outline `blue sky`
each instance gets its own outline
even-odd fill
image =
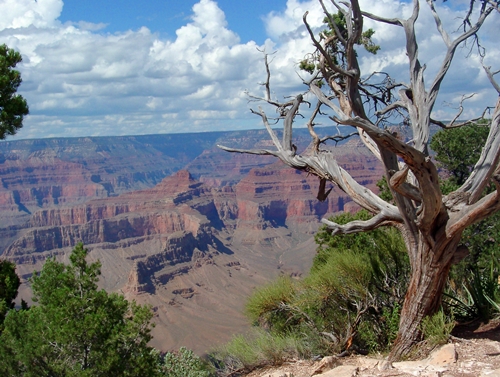
[[[153,32],[159,32],[163,37],[170,38],[175,37],[175,31],[188,22],[192,12],[192,6],[199,1],[193,0],[147,0],[143,1],[131,0],[107,0],[103,1],[91,0],[66,0],[60,18],[61,22],[74,21],[85,21],[97,24],[104,23],[108,26],[102,30],[106,32],[118,32],[130,29],[134,30],[146,26]],[[272,11],[279,12],[285,10],[287,2],[280,0],[218,0],[218,5],[224,11],[229,28],[238,34],[242,42],[254,41],[261,45],[267,37],[265,31],[263,18]]]
[[[261,119],[248,110],[259,105],[248,101],[247,92],[263,96],[261,83],[266,77],[261,50],[274,53],[271,65],[273,97],[278,100],[305,90],[297,68],[298,62],[312,50],[311,42],[302,22],[302,15],[309,10],[308,21],[317,32],[321,29],[323,15],[317,0],[218,0],[150,0],[146,1],[118,0],[0,0],[0,41],[21,52],[24,61],[18,67],[24,79],[19,92],[28,100],[31,114],[25,119],[24,126],[13,139],[50,137],[122,135],[261,128]],[[463,117],[477,116],[488,106],[494,105],[497,97],[480,66],[478,57],[461,48],[443,85],[433,116],[442,119],[451,119],[456,113],[462,95],[476,93],[465,105]],[[359,51],[362,74],[366,76],[375,71],[386,71],[399,81],[408,82],[408,70],[402,29],[391,25],[379,24],[367,20],[364,25],[375,29],[374,41],[383,48],[375,57]],[[443,44],[426,4],[423,0],[417,30],[421,62],[427,64],[426,77],[431,81],[443,59]],[[411,9],[407,0],[360,0],[363,10],[388,17],[407,17]],[[500,31],[498,15],[494,14],[483,27],[481,39],[487,50],[486,63],[498,69],[500,50],[496,37]],[[435,3],[451,35],[459,27],[461,13],[457,8],[468,4],[468,0]],[[306,121],[297,120],[297,126],[305,126]]]

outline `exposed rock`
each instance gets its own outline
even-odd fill
[[[408,377],[412,376],[425,377],[500,377],[500,353],[489,353],[492,348],[500,347],[500,343],[496,341],[493,342],[487,339],[475,339],[471,340],[455,338],[457,342],[448,344],[437,349],[427,359],[393,363],[391,368],[378,368],[385,360],[362,356],[342,358],[337,358],[331,369],[320,374],[316,374],[316,370],[326,365],[322,360],[308,365],[301,361],[296,363],[291,362],[277,368],[268,368],[264,371],[257,370],[246,375],[248,377],[262,377],[270,375],[276,371],[284,375],[307,377],[331,376],[336,377],[346,376],[353,377]],[[455,354],[457,360],[453,361]]]
[[[317,201],[318,179],[274,163],[275,159],[225,153],[214,146],[215,142],[242,148],[265,147],[268,143],[265,131],[240,132],[181,136],[166,135],[146,137],[60,139],[37,141],[4,142],[0,146],[0,175],[3,185],[0,189],[0,254],[18,263],[18,271],[24,280],[19,298],[29,299],[30,295],[26,281],[34,270],[39,270],[47,256],[67,261],[67,255],[77,242],[83,241],[93,260],[100,259],[103,265],[100,285],[107,290],[122,292],[129,298],[155,307],[154,345],[164,350],[186,345],[200,352],[217,340],[226,341],[234,331],[242,331],[248,324],[242,313],[243,302],[253,288],[282,273],[298,277],[310,267],[315,248],[312,236],[319,226],[319,219],[341,209],[353,208],[348,198],[342,193],[333,191],[326,202]],[[348,143],[340,152],[333,148],[331,153],[339,153],[342,166],[351,172],[356,179],[373,187],[381,174],[377,163],[354,143]],[[304,150],[310,140],[306,129],[295,134],[299,150]],[[186,165],[193,175],[181,168]]]
[[[280,371],[276,371],[269,374],[263,374],[262,377],[294,377],[294,375],[290,373],[291,374],[284,372]]]
[[[315,376],[317,377],[354,377],[358,375],[358,373],[359,367],[358,367],[354,365],[343,365],[341,366],[335,367],[335,368],[331,370],[318,375]]]
[[[426,362],[429,365],[444,366],[456,363],[458,355],[457,354],[455,345],[453,343],[449,343],[432,352]]]
[[[397,370],[401,372],[406,373],[413,375],[419,376],[423,374],[432,373],[442,373],[447,371],[446,367],[430,364],[428,364],[426,360],[418,360],[416,361],[411,361],[395,362],[392,366]]]
[[[338,358],[334,356],[328,356],[323,358],[322,358],[319,364],[313,372],[312,375],[317,375],[325,372],[330,370],[336,366],[340,364],[340,362]]]
[[[358,366],[359,366],[361,370],[378,368],[378,367],[382,362],[383,360],[370,357],[364,357],[358,359]]]
[[[176,289],[172,291],[173,294],[178,295],[185,299],[188,299],[193,297],[196,293],[194,289],[192,288],[183,288],[181,289]]]
[[[479,377],[500,377],[500,367],[499,369],[493,370],[489,369],[485,369],[481,371],[481,373]]]
[[[148,291],[148,287],[150,284],[148,277],[147,270],[142,261],[134,262],[134,263],[129,275],[127,284],[123,291],[132,293],[136,295]],[[151,290],[151,287],[149,287],[149,290]]]
[[[447,371],[449,365],[456,363],[457,359],[457,354],[455,344],[451,343],[443,346],[433,351],[426,360],[396,362],[393,363],[393,367],[404,372],[416,375],[420,375],[423,373],[443,373]]]
[[[174,239],[166,242],[167,255],[175,261],[177,248],[187,246],[178,242],[180,238],[172,234],[179,231],[186,231],[205,239],[204,231],[210,232],[210,220],[201,213],[212,214],[206,208],[211,199],[207,188],[201,188],[199,182],[193,182],[188,172],[180,172],[173,176],[165,178],[155,189],[139,191],[114,198],[94,200],[76,207],[41,210],[35,213],[32,218],[26,225],[27,229],[23,235],[6,248],[4,254],[18,262],[17,256],[48,251],[73,246],[80,241],[87,245],[117,242],[121,240],[152,235],[170,234]],[[196,201],[190,206],[182,206],[180,201],[188,201],[188,197]],[[218,222],[217,213],[213,212],[214,222]],[[201,208],[202,212],[196,211],[195,208]]]

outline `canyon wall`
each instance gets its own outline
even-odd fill
[[[269,142],[261,130],[226,133],[106,138],[58,139],[1,143],[0,180],[0,255],[17,263],[17,270],[23,281],[20,298],[30,300],[29,279],[34,270],[39,271],[48,256],[67,262],[69,253],[77,242],[85,242],[91,260],[100,260],[103,266],[100,285],[107,290],[121,292],[131,299],[152,305],[155,315],[154,345],[164,350],[186,345],[201,352],[216,339],[224,341],[233,333],[249,326],[242,314],[245,299],[255,287],[280,274],[299,276],[309,269],[315,249],[313,237],[321,219],[339,211],[357,209],[344,193],[335,188],[324,203],[316,199],[319,182],[317,178],[285,167],[274,158],[233,154],[221,151],[215,144],[231,145],[241,148],[268,147]],[[377,162],[356,139],[330,149],[337,156],[342,167],[349,171],[355,179],[373,189],[382,172]],[[309,140],[307,132],[297,132],[296,139],[300,150],[307,148]]]

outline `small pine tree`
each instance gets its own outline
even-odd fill
[[[97,284],[101,266],[99,262],[87,263],[87,250],[79,243],[72,252],[69,266],[52,259],[48,259],[39,274],[35,274],[31,281],[33,290],[33,300],[36,304],[28,310],[10,311],[5,320],[5,328],[0,338],[0,355],[10,362],[0,363],[0,375],[48,376],[156,376],[156,359],[154,353],[147,344],[150,339],[152,313],[150,308],[128,301],[121,295],[98,290]]]

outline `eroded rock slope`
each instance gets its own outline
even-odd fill
[[[122,292],[131,299],[152,305],[156,323],[154,345],[165,350],[185,345],[201,352],[216,341],[225,341],[235,332],[244,330],[248,325],[242,313],[245,299],[255,287],[282,273],[298,276],[309,269],[315,247],[312,237],[319,225],[320,218],[352,206],[345,194],[334,191],[324,203],[315,199],[319,183],[316,178],[285,168],[272,160],[220,152],[214,145],[223,137],[219,133],[196,142],[192,150],[160,151],[169,143],[142,138],[146,150],[134,156],[136,144],[132,148],[124,138],[110,138],[82,140],[83,146],[77,142],[45,141],[41,147],[33,141],[3,150],[4,160],[0,165],[0,177],[3,183],[0,199],[2,256],[16,262],[23,281],[20,298],[30,298],[28,279],[35,270],[40,270],[46,257],[54,256],[64,262],[75,243],[82,241],[90,251],[89,258],[103,263],[101,284],[106,290]],[[381,175],[378,165],[355,140],[331,151],[338,154],[342,165],[359,181],[373,187]],[[233,142],[247,148],[265,144],[264,134],[254,131],[227,136],[224,142],[228,146]],[[303,148],[307,147],[307,138],[300,138]],[[22,147],[36,149],[30,153]],[[187,170],[179,170],[182,164]]]

